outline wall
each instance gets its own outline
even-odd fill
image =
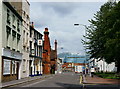
[[[0,82],[1,82],[1,77],[2,75],[1,75],[1,72],[2,72],[2,60],[1,60],[2,58],[1,56],[2,55],[2,50],[1,50],[2,49],[2,0],[0,0]],[[0,83],[0,84],[2,84]],[[0,86],[2,86],[0,85]]]
[[[112,72],[116,71],[115,63],[113,62],[109,64],[104,61],[105,60],[101,60],[99,61],[95,60],[95,64],[98,68],[99,66],[99,71],[108,72]]]

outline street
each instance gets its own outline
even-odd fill
[[[64,73],[56,75],[53,76],[42,80],[34,81],[36,82],[27,83],[15,86],[14,87],[83,87],[78,83],[80,82],[79,78],[79,74],[77,74],[70,72],[66,72],[68,73]],[[13,89],[13,86],[12,88]]]
[[[39,80],[26,83],[22,84],[21,84],[7,88],[8,89],[14,89],[18,88],[16,89],[20,88],[18,89],[31,88],[41,88],[39,87],[44,88],[60,88],[64,89],[68,88],[66,89],[70,88],[74,88],[77,89],[75,88],[84,89],[94,89],[98,88],[96,89],[102,89],[100,88],[104,89],[108,88],[106,89],[114,89],[112,88],[117,89],[119,89],[120,87],[117,87],[119,86],[114,84],[114,85],[107,84],[101,85],[103,84],[96,85],[98,84],[80,84],[80,74],[76,74],[72,72],[64,72],[66,73],[59,74],[43,79]]]

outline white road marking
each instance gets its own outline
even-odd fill
[[[25,86],[21,86],[23,87],[27,87],[40,83],[52,78],[54,77],[50,77],[45,80],[41,80],[38,82],[34,82],[36,83],[29,84]]]
[[[34,82],[36,83],[29,84],[25,86],[21,86],[23,87],[27,87],[40,83],[45,81],[47,80],[41,80],[38,82]]]

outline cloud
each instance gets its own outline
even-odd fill
[[[54,2],[42,2],[34,3],[36,2],[31,2],[31,21],[35,22],[35,26],[37,30],[38,28],[40,32],[43,33],[45,27],[47,27],[49,28],[51,44],[52,48],[54,48],[54,40],[57,39],[58,41],[58,48],[59,48],[58,52],[62,52],[65,51],[69,52],[76,53],[84,54],[85,51],[84,50],[83,44],[81,43],[81,39],[83,39],[83,35],[85,34],[85,27],[81,25],[77,27],[74,26],[75,22],[76,23],[87,25],[89,24],[88,19],[94,18],[93,17],[94,13],[99,10],[100,6],[104,4],[102,3],[94,2],[79,2],[75,3],[58,2],[60,3]],[[62,47],[63,47],[63,49],[59,49]]]

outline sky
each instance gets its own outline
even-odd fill
[[[85,53],[85,51],[82,42],[81,44],[81,39],[85,39],[83,37],[84,34],[85,36],[85,29],[84,25],[88,25],[90,24],[88,21],[88,20],[93,18],[94,15],[105,2],[94,2],[96,1],[90,2],[78,2],[75,0],[77,2],[70,1],[72,2],[49,2],[37,1],[35,2],[31,1],[30,4],[30,17],[31,22],[34,22],[35,28],[40,32],[43,34],[44,28],[48,28],[50,33],[49,35],[50,39],[51,47],[54,48],[54,40],[56,39],[58,42],[58,53],[67,52],[75,53],[77,54],[84,55]],[[76,26],[73,25],[77,23],[82,25]]]

